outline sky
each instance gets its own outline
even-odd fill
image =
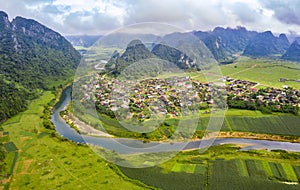
[[[93,35],[104,35],[118,29],[129,25],[146,22],[156,22],[170,24],[188,31],[199,30],[205,31],[210,30],[218,26],[235,28],[237,26],[245,26],[248,30],[265,31],[270,30],[276,34],[283,33],[294,35],[300,35],[300,0],[12,0],[6,1],[2,0],[2,4],[0,4],[0,10],[5,11],[9,16],[10,20],[17,16],[33,19],[64,35],[80,35],[84,34]]]

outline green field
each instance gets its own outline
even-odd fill
[[[181,168],[183,169],[178,171],[173,171],[166,173],[164,173],[162,168],[158,167],[154,167],[142,169],[136,169],[130,168],[120,167],[121,171],[125,173],[125,175],[126,175],[132,178],[137,179],[145,183],[156,187],[160,189],[169,190],[178,190],[185,189],[183,190],[192,189],[205,189],[206,179],[206,175],[199,172],[194,172],[196,173],[183,171],[181,170],[185,170],[185,168]]]
[[[233,109],[229,109],[225,114],[221,131],[236,132],[248,132],[258,134],[269,134],[287,136],[291,136],[295,137],[300,136],[300,130],[299,126],[300,120],[300,116],[295,116],[291,114],[273,113],[275,114],[263,114],[259,111],[241,110]],[[178,123],[178,119],[173,118],[169,118],[165,120],[163,124],[157,129],[143,136],[142,134],[129,131],[120,125],[116,120],[109,117],[102,115],[100,120],[102,125],[106,130],[109,133],[118,137],[149,139],[152,140],[160,140],[168,138],[175,130]],[[207,129],[209,121],[214,119],[214,116],[210,116],[210,114],[201,114],[198,121],[197,132],[199,138],[202,138],[203,132]],[[93,120],[90,120],[91,117],[87,120],[88,115],[82,115],[78,118],[84,118],[84,121],[92,121],[96,124],[99,119],[93,118]],[[184,120],[190,118],[181,118]]]
[[[230,131],[228,127],[229,124],[231,130],[234,131],[248,132],[264,134],[273,134],[280,135],[295,136],[299,136],[300,134],[300,130],[299,126],[300,118],[299,116],[287,115],[274,115],[258,116],[260,117],[254,116],[226,116],[228,123],[224,123],[223,129],[226,131]]]
[[[94,154],[92,150],[85,146],[81,145],[77,145],[68,141],[63,141],[55,137],[51,137],[42,125],[43,106],[47,104],[55,96],[49,92],[45,92],[41,98],[31,103],[28,110],[10,119],[2,125],[5,131],[9,132],[10,141],[14,143],[18,149],[18,154],[16,157],[14,152],[9,152],[5,160],[6,162],[6,171],[8,175],[12,172],[10,180],[1,185],[11,189],[120,189],[121,186],[124,189],[144,189],[148,187],[140,183],[121,175],[116,167]],[[14,147],[10,142],[6,148],[11,151]]]
[[[228,76],[234,79],[239,79],[251,81],[260,83],[257,88],[269,87],[273,87],[282,88],[282,85],[287,85],[296,89],[300,89],[300,82],[289,81],[283,82],[279,82],[279,79],[282,78],[296,80],[300,79],[300,64],[293,62],[279,60],[265,59],[255,59],[247,57],[239,57],[235,62],[231,64],[223,65],[216,66],[210,69],[197,72],[188,72],[176,73],[176,76],[182,77],[185,76],[189,76],[193,79],[198,80],[204,82],[214,81],[215,82],[219,80],[222,76]],[[159,75],[159,78],[167,78],[175,75],[172,73],[166,73]]]
[[[300,153],[274,152],[262,151],[236,151],[240,148],[230,145],[222,145],[209,148],[206,152],[201,154],[197,151],[187,151],[180,153],[175,157],[164,163],[154,167],[141,169],[136,169],[121,167],[120,168],[126,175],[132,178],[137,179],[147,184],[163,189],[248,189],[300,189],[298,176],[300,171]],[[290,185],[284,183],[292,183]]]
[[[232,64],[225,65],[219,66],[224,76],[228,76],[235,79],[241,79],[260,83],[261,87],[266,87],[270,86],[273,87],[282,88],[282,85],[287,85],[295,88],[300,90],[300,82],[296,82],[288,81],[284,82],[279,82],[279,78],[292,79],[296,80],[300,78],[300,64],[298,63],[278,60],[262,59],[253,59],[246,57],[240,57],[236,62]],[[219,73],[212,70],[207,72],[212,74]]]

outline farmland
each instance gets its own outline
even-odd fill
[[[270,86],[273,87],[282,88],[282,85],[287,85],[300,90],[300,82],[285,81],[287,82],[279,82],[279,78],[292,79],[296,79],[294,80],[300,79],[300,65],[296,63],[278,60],[260,59],[253,59],[246,57],[240,57],[235,63],[226,65],[220,66],[220,68],[224,76],[228,76],[233,78],[251,81],[260,83],[260,87],[266,87]],[[211,73],[215,73],[212,69]],[[210,71],[207,72],[210,73]]]
[[[264,134],[284,136],[295,138],[300,135],[300,129],[298,126],[300,121],[300,117],[289,114],[273,113],[275,114],[263,114],[259,111],[240,110],[234,109],[230,109],[225,113],[224,120],[221,131],[228,132],[249,132],[255,134]],[[139,133],[129,131],[121,125],[114,119],[108,117],[108,116],[103,115],[99,118],[101,118],[102,125],[106,130],[109,133],[119,137],[139,138],[153,140],[161,140],[167,138],[168,134],[172,135],[172,131],[176,130],[179,120],[175,118],[167,118],[161,126],[157,129],[147,134],[147,136],[143,135]],[[205,130],[206,130],[209,122],[214,117],[209,114],[200,114],[196,133],[198,138],[202,138]],[[87,118],[87,116],[83,115],[79,118]],[[190,118],[182,118],[184,119],[188,120]]]
[[[55,97],[51,92],[45,92],[41,98],[32,102],[27,111],[21,113],[2,124],[3,129],[9,132],[9,137],[11,142],[4,145],[7,151],[12,151],[7,154],[5,161],[6,165],[5,172],[10,175],[8,179],[2,182],[2,188],[19,189],[81,189],[117,189],[122,186],[125,189],[147,189],[148,187],[139,182],[128,178],[120,173],[116,167],[94,154],[92,150],[85,146],[79,145],[50,136],[49,131],[44,128],[42,124],[42,118],[44,106]],[[14,152],[17,147],[18,151]]]
[[[146,184],[151,185],[163,189],[271,189],[299,189],[299,177],[300,161],[299,163],[300,153],[277,152],[257,151],[236,151],[240,148],[230,145],[222,145],[220,146],[212,147],[206,152],[201,154],[197,151],[187,151],[180,153],[175,157],[169,161],[155,167],[140,169],[136,169],[119,167],[129,177],[140,180]]]
[[[272,116],[256,117],[251,117],[245,116],[239,117],[227,116],[226,118],[228,121],[231,130],[234,131],[251,132],[255,133],[270,134],[287,135],[292,136],[296,135],[296,136],[300,134],[300,130],[298,126],[300,119],[299,117],[290,115],[273,116],[271,115]]]

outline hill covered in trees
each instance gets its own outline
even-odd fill
[[[38,89],[52,89],[55,82],[67,79],[73,75],[76,68],[80,61],[80,55],[65,38],[58,33],[33,20],[20,17],[17,17],[10,22],[6,13],[1,11],[0,14],[0,87],[1,94],[0,99],[0,121],[3,121],[26,108],[26,105],[29,100],[37,96]]]
[[[194,35],[201,39],[210,50],[214,56],[218,61],[227,61],[231,59],[233,54],[241,52],[243,52],[246,47],[249,43],[258,33],[254,31],[248,31],[246,28],[242,27],[238,27],[234,29],[232,28],[228,28],[216,27],[214,30],[205,32],[201,31],[198,31],[194,32]]]
[[[255,57],[268,56],[270,56],[276,54],[283,54],[288,49],[290,45],[288,40],[285,34],[280,34],[279,37],[275,37],[272,33],[271,31],[265,31],[267,32],[260,33],[254,37],[246,47],[244,51],[244,55]]]
[[[292,61],[300,61],[300,39],[296,39],[287,50],[285,54],[282,57],[282,59],[284,59]]]
[[[213,57],[203,43],[199,40],[195,42],[184,40],[187,42],[181,42],[177,44],[175,40],[170,40],[175,44],[169,45],[168,38],[163,38],[163,43],[153,44],[153,48],[148,49],[145,45],[141,40],[133,40],[128,44],[126,49],[124,53],[120,55],[119,53],[115,51],[111,58],[105,66],[107,72],[117,75],[122,74],[120,73],[125,72],[127,76],[142,76],[146,75],[155,76],[159,73],[166,71],[193,70],[200,70],[205,68],[209,68],[215,61]],[[172,39],[174,37],[173,35],[178,36],[178,34],[172,34],[168,37]],[[190,35],[183,34],[185,38]],[[177,38],[182,40],[182,35],[181,38]]]

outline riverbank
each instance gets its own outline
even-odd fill
[[[217,136],[217,138],[241,138],[248,139],[265,140],[276,141],[285,142],[300,143],[300,137],[294,136],[284,136],[280,135],[264,134],[257,134],[249,132],[225,132],[221,131]]]
[[[63,112],[62,117],[66,122],[68,124],[78,132],[81,134],[86,135],[92,136],[105,137],[114,137],[114,136],[104,132],[96,129],[91,126],[80,120],[76,117],[67,109],[66,109],[64,113]],[[72,127],[73,126],[75,127]]]
[[[258,134],[250,132],[235,132],[219,131],[217,135],[213,135],[212,138],[236,138],[249,139],[262,140],[266,140],[284,142],[300,143],[300,137],[296,136],[286,136],[282,135],[266,134]],[[91,136],[106,137],[116,137],[112,135],[96,129],[93,127],[80,120],[71,113],[70,111],[66,110],[65,114],[62,116],[65,121],[71,126],[75,126],[74,127],[76,131],[77,128],[81,135],[82,134]],[[191,140],[194,141],[198,141],[202,139],[203,138],[195,138]],[[183,143],[186,140],[182,139]],[[157,141],[160,142],[165,142],[163,141]],[[142,139],[137,139],[140,140],[144,140]],[[192,139],[188,139],[189,141]]]

